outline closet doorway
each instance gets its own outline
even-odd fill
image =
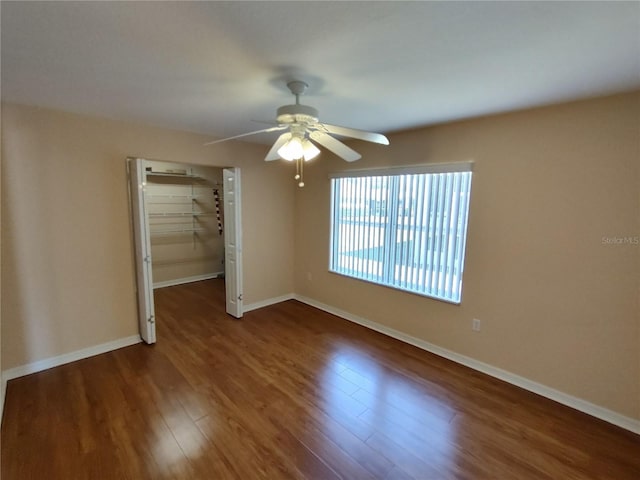
[[[242,269],[240,183],[240,170],[236,168],[225,168],[190,165],[137,158],[127,158],[127,164],[135,247],[138,311],[141,338],[147,343],[156,343],[156,331],[153,289],[208,279],[224,277],[226,299],[225,308],[228,314],[240,319],[243,313],[242,290]]]

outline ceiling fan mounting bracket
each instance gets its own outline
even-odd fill
[[[304,93],[307,89],[309,85],[305,82],[297,80],[294,80],[287,83],[287,86],[291,92],[291,93],[297,97],[300,95],[304,94]]]

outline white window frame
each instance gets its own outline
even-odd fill
[[[430,164],[378,169],[354,170],[331,173],[331,195],[329,272],[456,304],[462,302],[462,284],[466,246],[473,162]]]

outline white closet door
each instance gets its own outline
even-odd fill
[[[146,180],[143,159],[129,159],[128,164],[130,179],[131,200],[135,243],[137,287],[140,335],[144,342],[151,344],[156,342],[155,316],[154,305],[150,238],[148,216],[146,210],[145,192]]]
[[[226,312],[237,318],[242,317],[243,311],[242,286],[242,253],[240,189],[240,169],[223,169],[224,189],[224,214],[225,272],[226,306]]]

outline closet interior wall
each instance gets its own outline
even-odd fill
[[[224,271],[224,245],[222,209],[223,193],[222,169],[218,168],[145,160],[146,178],[146,202],[150,231],[152,271],[154,288],[157,288],[222,276]]]

